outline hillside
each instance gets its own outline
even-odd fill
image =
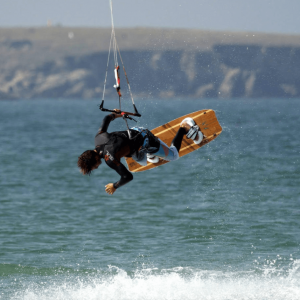
[[[300,97],[300,36],[255,33],[215,32],[196,30],[181,30],[136,28],[134,29],[117,29],[117,39],[127,71],[134,95],[141,97],[198,97],[216,97],[220,98],[235,97]],[[101,97],[106,66],[110,36],[110,29],[53,27],[55,28],[0,28],[0,99],[49,98],[65,97],[72,98],[88,98]],[[111,71],[107,86],[112,87],[114,78]],[[109,88],[108,95],[114,93],[113,89]]]

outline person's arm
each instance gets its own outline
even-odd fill
[[[109,194],[113,194],[116,190],[118,188],[124,185],[129,182],[133,179],[133,176],[121,162],[115,161],[117,160],[111,161],[109,158],[106,162],[106,163],[109,167],[113,169],[121,176],[120,180],[114,183],[110,183],[106,185],[106,192]]]
[[[100,133],[108,132],[107,131],[108,127],[111,121],[115,119],[116,118],[122,117],[122,115],[121,114],[111,113],[113,114],[106,115],[103,120],[101,125],[98,131],[100,135]],[[115,110],[114,111],[119,112],[121,111],[117,109],[113,109]]]

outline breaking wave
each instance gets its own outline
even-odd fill
[[[300,299],[300,260],[294,260],[288,270],[280,269],[275,269],[269,266],[262,269],[252,270],[248,272],[226,272],[203,270],[196,270],[180,267],[171,269],[159,270],[155,268],[141,270],[130,273],[111,265],[106,271],[85,276],[81,274],[66,276],[62,274],[43,278],[39,276],[37,283],[24,282],[22,289],[14,293],[12,299],[35,300],[61,299],[84,300],[104,299],[137,300],[170,300],[192,299],[211,300],[255,300],[260,299],[267,300]]]

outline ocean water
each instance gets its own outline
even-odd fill
[[[119,180],[118,175],[104,164],[90,176],[81,176],[76,165],[78,156],[87,149],[94,149],[94,136],[105,114],[98,110],[99,100],[62,100],[0,101],[0,299],[129,299],[162,299],[241,300],[257,299],[265,300],[300,299],[300,121],[300,99],[194,100],[135,100],[142,115],[137,124],[151,129],[184,114],[207,108],[214,109],[224,131],[217,139],[197,151],[176,161],[150,171],[134,174],[134,180],[110,196],[105,193],[105,184]],[[110,130],[124,130],[124,122],[120,118],[111,124]],[[106,105],[112,108],[118,106],[117,102],[107,100]],[[132,109],[127,102],[124,108]]]

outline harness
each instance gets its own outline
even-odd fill
[[[156,137],[147,129],[139,127],[136,127],[129,129],[131,138],[128,135],[128,131],[122,131],[110,133],[111,134],[105,133],[101,133],[101,144],[96,147],[96,151],[100,154],[101,150],[103,153],[106,146],[112,146],[111,152],[115,152],[119,150],[119,145],[122,146],[122,141],[119,139],[125,140],[127,145],[129,145],[130,149],[130,156],[136,154],[140,151],[144,151],[148,153],[155,153],[159,149],[160,143],[157,137]]]

